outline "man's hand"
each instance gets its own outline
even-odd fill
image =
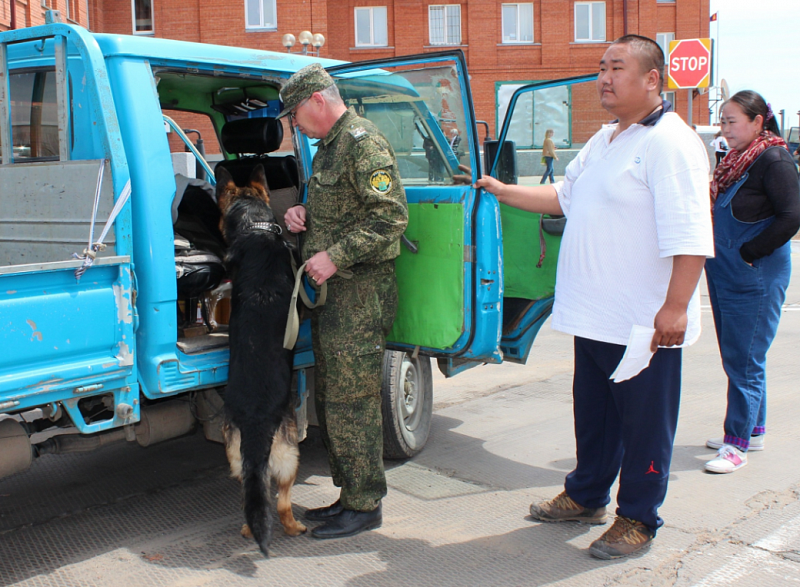
[[[705,263],[705,256],[675,255],[673,259],[673,265],[672,272],[665,301],[654,320],[654,326],[656,330],[651,343],[651,351],[655,353],[659,346],[669,347],[683,344],[688,322],[687,307],[696,288]]]
[[[471,185],[472,178],[472,171],[470,167],[463,164],[459,164],[458,169],[464,173],[462,174],[454,174],[452,178],[455,184]]]
[[[503,202],[502,192],[506,185],[493,177],[487,175],[478,179],[475,183],[473,187],[477,189],[482,188],[496,197],[499,201]]]
[[[659,346],[669,347],[683,344],[684,338],[688,323],[688,318],[686,310],[686,306],[680,307],[680,305],[670,305],[664,304],[655,317],[654,324],[656,331],[651,343],[651,351],[655,353]]]
[[[331,260],[326,250],[322,251],[311,257],[306,263],[305,270],[309,278],[318,285],[321,285],[339,270]]]
[[[306,217],[306,209],[302,206],[293,206],[287,210],[284,219],[287,228],[289,232],[296,233],[306,231],[305,223]]]

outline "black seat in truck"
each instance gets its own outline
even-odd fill
[[[259,164],[263,165],[270,193],[270,204],[277,219],[283,230],[284,239],[296,245],[296,238],[286,231],[284,216],[288,208],[296,204],[298,200],[299,186],[298,164],[294,155],[278,156],[268,154],[280,149],[284,135],[283,125],[280,120],[273,118],[252,118],[230,121],[223,126],[221,134],[221,143],[226,152],[240,155],[238,159],[224,160],[217,163],[216,168],[223,167],[231,174],[235,183],[240,186],[246,186],[253,169]]]

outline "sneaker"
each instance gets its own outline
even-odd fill
[[[724,445],[718,452],[717,457],[705,464],[705,469],[710,472],[717,473],[731,473],[746,465],[747,465],[747,454],[730,445]]]
[[[605,506],[598,508],[586,508],[576,503],[567,495],[566,491],[562,491],[560,494],[551,500],[541,502],[530,506],[530,513],[533,518],[540,521],[551,522],[576,521],[591,524],[605,524],[607,520],[606,510]]]
[[[621,558],[645,550],[653,542],[655,533],[641,522],[620,516],[618,516],[612,526],[598,539],[591,544],[589,550],[591,555],[597,558],[607,560]]]
[[[764,450],[764,435],[757,436],[751,436],[748,451],[760,451]],[[706,440],[706,447],[717,450],[721,448],[725,445],[724,441],[724,437],[719,437]]]

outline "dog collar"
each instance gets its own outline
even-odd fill
[[[267,222],[256,222],[250,223],[247,227],[247,229],[252,230],[259,230],[273,233],[278,235],[282,235],[282,228],[277,223]]]

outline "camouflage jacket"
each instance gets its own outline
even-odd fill
[[[306,260],[318,252],[326,250],[337,269],[346,269],[358,264],[374,264],[396,258],[400,252],[400,238],[408,223],[407,203],[392,147],[373,123],[358,116],[352,108],[341,116],[324,138],[318,142],[308,186],[306,232],[303,239],[302,254]]]

